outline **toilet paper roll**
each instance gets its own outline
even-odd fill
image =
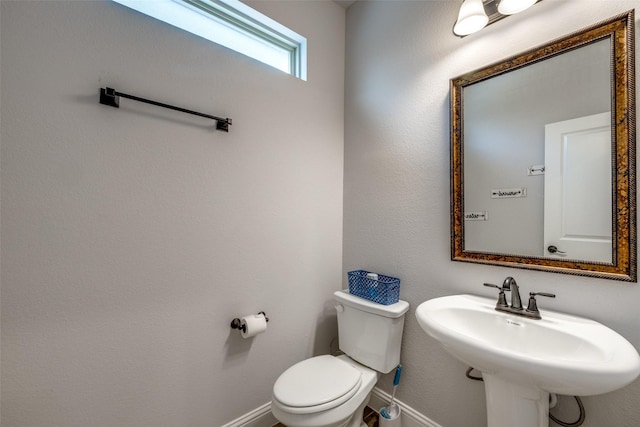
[[[258,314],[246,316],[241,318],[241,325],[245,328],[242,328],[241,333],[242,338],[249,338],[254,336],[265,331],[267,327],[267,321],[264,314]]]

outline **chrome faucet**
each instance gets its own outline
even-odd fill
[[[511,310],[521,310],[523,309],[520,295],[518,286],[514,278],[509,276],[504,281],[502,287],[504,291],[511,291]]]
[[[499,290],[498,301],[495,308],[496,310],[534,319],[540,319],[541,317],[537,305],[535,297],[538,295],[552,298],[556,298],[554,294],[539,292],[530,292],[530,296],[528,306],[526,310],[523,309],[518,285],[513,277],[507,277],[504,281],[502,286],[498,286],[493,284],[484,283],[485,286],[495,288]],[[511,292],[511,305],[507,304],[505,295],[505,291]]]

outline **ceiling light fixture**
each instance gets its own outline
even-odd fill
[[[519,13],[527,9],[535,4],[537,0],[501,0],[498,5],[498,12],[504,15],[509,15]]]
[[[486,26],[489,20],[484,8],[483,0],[464,0],[459,12],[458,18],[453,30],[456,35],[463,36],[471,34],[480,30]]]
[[[457,20],[453,28],[454,34],[458,36],[463,37],[478,31],[487,26],[510,15],[522,12],[542,0],[464,0],[460,8]]]

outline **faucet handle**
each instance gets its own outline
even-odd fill
[[[484,283],[484,286],[491,287],[495,288],[499,290],[498,299],[496,306],[497,307],[508,307],[508,306],[504,292],[506,290],[508,291],[509,289],[504,289],[501,287],[494,284],[486,283]]]
[[[535,298],[537,295],[551,298],[555,298],[556,296],[555,294],[540,292],[535,293],[530,291],[530,296],[528,304],[526,311],[535,318],[540,318],[540,314],[537,306],[537,302]]]
[[[543,292],[539,292],[533,293],[535,292],[530,292],[530,297],[533,296],[535,296],[534,297],[538,295],[551,298],[555,298],[557,296],[554,294]]]

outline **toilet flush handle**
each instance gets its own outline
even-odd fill
[[[344,306],[341,304],[337,304],[336,303],[335,308],[338,313],[340,313],[344,312]]]

